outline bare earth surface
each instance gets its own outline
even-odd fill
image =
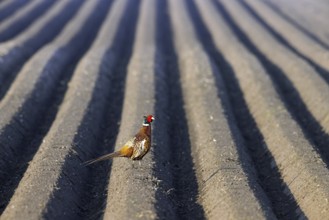
[[[329,28],[329,2],[325,0],[99,0],[92,1],[70,0],[57,1],[52,0],[2,0],[0,4],[0,220],[67,219],[225,219],[329,219]],[[142,122],[142,115],[154,114],[151,151],[140,162],[122,158],[98,163],[85,167],[83,162],[119,148],[136,133]]]

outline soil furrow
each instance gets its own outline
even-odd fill
[[[307,180],[312,179],[317,179],[317,175],[322,177],[322,184],[325,183],[328,176],[325,164],[319,160],[319,155],[313,152],[313,148],[312,144],[308,142],[303,133],[294,119],[286,109],[285,104],[280,101],[280,97],[270,79],[261,64],[240,44],[236,38],[234,41],[234,35],[239,36],[243,35],[237,29],[228,16],[217,4],[220,14],[225,15],[227,21],[223,21],[220,17],[212,20],[208,17],[207,21],[215,40],[217,46],[222,51],[223,55],[215,51],[212,57],[218,57],[218,64],[223,68],[224,77],[228,83],[229,93],[236,112],[235,114],[240,128],[244,136],[257,168],[262,185],[272,201],[273,206],[277,216],[281,218],[289,219],[296,218],[301,214],[297,204],[301,203],[293,200],[294,196],[291,192],[298,194],[301,188],[317,189],[317,183],[306,185]],[[235,31],[231,34],[225,23],[230,23]],[[297,180],[294,186],[288,186],[292,179]],[[326,193],[320,192],[318,198],[326,196]],[[295,173],[303,173],[295,179]],[[204,13],[206,18],[212,14],[208,13]],[[248,113],[248,107],[252,114]],[[210,49],[215,46],[209,45]],[[233,77],[235,72],[237,78]],[[242,97],[245,97],[246,103],[245,102]]]
[[[1,149],[1,170],[10,171],[19,161],[17,156],[25,153],[26,149],[23,143],[27,138],[32,135],[36,128],[41,122],[43,115],[51,101],[54,90],[63,76],[63,72],[81,56],[91,43],[103,17],[105,16],[107,4],[101,1],[97,6],[90,3],[85,5],[74,20],[70,23],[60,36],[51,44],[46,47],[33,57],[25,66],[11,88],[7,95],[1,103],[0,110],[5,118],[1,118],[1,129],[0,139],[3,146]],[[11,176],[7,175],[0,176],[1,182],[5,182]],[[96,9],[100,12],[95,13]],[[84,35],[84,38],[79,37]]]
[[[24,8],[29,1],[27,0],[14,0],[10,1],[3,1],[0,6],[0,22],[1,22],[5,19],[10,16],[12,16],[20,9]]]
[[[111,173],[109,181],[107,204],[104,215],[104,219],[132,219],[136,218],[151,219],[175,219],[175,214],[167,190],[171,183],[170,167],[169,160],[169,151],[165,111],[167,107],[167,92],[165,87],[162,58],[156,44],[157,26],[157,1],[147,0],[141,2],[140,11],[140,15],[138,19],[136,36],[134,42],[133,53],[128,68],[121,122],[120,129],[116,142],[116,150],[120,147],[135,134],[142,125],[144,115],[152,114],[156,113],[152,137],[153,143],[150,152],[144,157],[142,161],[135,161],[125,158],[118,158],[113,160],[111,168]],[[155,99],[157,95],[155,84],[158,89],[162,89],[161,97],[155,104]]]
[[[256,13],[256,12],[249,4],[253,5],[254,7],[259,5],[252,2],[256,1],[250,1],[248,5],[245,1],[240,1],[243,6],[254,16],[256,20],[272,34],[278,41],[295,54],[310,64],[327,82],[329,85],[329,51],[307,38],[301,33],[296,32],[296,30],[290,27],[278,27],[275,18],[279,18],[274,16],[264,7],[259,8],[258,12],[261,12],[261,15]],[[264,16],[260,17],[265,11],[265,15],[272,16],[268,19],[264,18]],[[280,24],[285,25],[284,22]]]
[[[326,219],[329,214],[329,104],[326,99],[329,94],[329,34],[327,26],[329,7],[327,0],[267,0],[259,2],[255,0],[100,0],[95,1],[67,0],[0,0],[0,219],[228,219]],[[116,150],[133,137],[142,125],[144,115],[155,115],[152,125],[152,147],[140,162],[122,157],[85,166],[84,162]]]
[[[262,88],[266,91],[267,86],[257,85],[265,80],[261,76],[245,76],[253,71],[258,72],[262,72],[262,68],[252,56],[234,39],[234,34],[230,33],[229,29],[217,12],[211,2],[203,3],[200,1],[196,1],[201,14],[199,16],[194,4],[190,4],[191,11],[194,15],[200,41],[201,41],[205,50],[208,54],[216,63],[224,80],[227,87],[230,101],[232,105],[233,114],[236,119],[238,127],[244,138],[244,142],[248,148],[248,152],[252,158],[260,183],[271,203],[267,202],[267,205],[272,208],[276,216],[282,218],[282,216],[293,218],[298,218],[294,215],[287,215],[288,210],[295,210],[298,206],[292,195],[283,193],[283,189],[288,187],[281,179],[282,178],[275,161],[264,140],[264,138],[257,126],[255,120],[251,114],[247,104],[243,97],[247,95],[251,92],[255,100],[264,100],[264,97],[255,97],[255,92],[251,89],[249,85],[253,84],[256,90]],[[247,92],[243,93],[235,75],[240,78],[239,82],[246,83]],[[264,92],[258,95],[269,95],[270,100],[277,98],[270,91],[269,94]],[[245,69],[240,76],[241,70],[234,71],[233,68],[238,68],[243,65]],[[234,66],[231,66],[227,59],[232,59]],[[260,81],[254,80],[256,77],[260,77]],[[260,197],[257,199],[268,199]],[[214,77],[219,77],[217,73]]]
[[[167,162],[166,166],[170,166],[169,172],[166,176],[160,177],[162,181],[160,187],[165,190],[172,203],[172,207],[166,207],[168,213],[168,208],[175,212],[178,219],[204,219],[204,209],[197,203],[198,195],[198,185],[191,153],[191,145],[188,132],[187,123],[183,106],[184,105],[180,83],[181,82],[178,69],[177,55],[176,55],[173,43],[172,27],[171,27],[168,8],[168,1],[159,1],[157,12],[157,17],[158,21],[157,26],[157,54],[158,62],[162,63],[163,71],[157,71],[155,80],[156,94],[156,98],[155,111],[157,116],[157,120],[154,129],[165,128],[166,135],[159,132],[155,132],[155,140],[157,144],[155,150],[155,155],[159,154],[159,157],[164,157],[161,155],[169,155],[170,159]],[[163,201],[157,197],[157,210],[164,209]],[[156,162],[155,172],[162,173],[165,171]],[[162,219],[167,219],[168,215],[162,215]],[[162,147],[157,143],[161,141]],[[164,85],[163,81],[167,82]]]
[[[191,151],[196,172],[198,178],[199,196],[198,202],[202,205],[205,212],[205,217],[211,219],[217,219],[219,215],[224,219],[233,219],[250,218],[255,219],[270,218],[274,218],[273,214],[266,204],[267,200],[260,186],[257,184],[249,158],[245,151],[241,137],[235,125],[227,98],[225,86],[221,78],[214,78],[214,74],[218,74],[218,70],[202,48],[195,32],[195,28],[190,20],[187,8],[192,9],[180,1],[170,1],[170,12],[172,20],[176,52],[178,57],[183,97],[191,145]],[[258,195],[262,195],[262,199],[258,200]],[[195,22],[194,18],[192,13],[192,21]],[[187,0],[185,4],[191,4]],[[243,197],[244,200],[238,199]]]
[[[23,210],[11,210],[12,206],[18,207],[29,200],[29,204],[33,207],[39,204],[40,209],[28,215],[31,219],[43,216],[47,218],[87,218],[89,214],[98,214],[86,209],[95,207],[86,207],[86,204],[92,202],[88,199],[97,200],[102,198],[91,198],[90,192],[84,190],[91,189],[85,184],[99,184],[92,181],[87,181],[90,176],[97,176],[95,168],[90,175],[89,168],[81,166],[80,162],[89,159],[93,151],[97,150],[97,145],[103,133],[101,124],[108,107],[107,102],[111,100],[110,94],[112,79],[112,74],[121,74],[122,67],[117,65],[123,64],[121,58],[127,56],[120,53],[130,41],[136,17],[137,1],[120,1],[114,2],[109,15],[95,43],[86,56],[79,64],[74,74],[60,110],[52,127],[28,169],[21,183],[4,214],[5,218],[15,217],[21,219],[31,208],[27,207]],[[31,192],[36,192],[34,198],[30,198]],[[129,3],[129,10],[124,10]],[[101,172],[102,175],[106,176],[106,172]],[[45,180],[39,183],[38,179]],[[96,207],[100,211],[101,207]],[[129,26],[131,30],[127,30]],[[126,37],[122,37],[124,33]]]
[[[46,110],[45,116],[41,119],[39,125],[34,134],[26,138],[24,142],[26,147],[26,151],[22,154],[17,155],[16,158],[17,163],[7,170],[0,175],[1,176],[6,174],[8,175],[1,179],[0,190],[0,216],[8,204],[10,199],[13,195],[27,168],[29,163],[33,158],[36,151],[42,142],[45,136],[49,130],[54,120],[60,104],[62,101],[67,88],[67,85],[72,75],[74,66],[77,65],[73,63],[69,69],[69,70],[65,72],[64,76],[59,85],[56,89],[54,93],[54,98],[49,104]]]
[[[298,30],[309,38],[316,42],[316,43],[320,45],[324,48],[328,50],[329,48],[329,44],[322,40],[318,35],[307,28],[306,28],[301,25],[296,21],[289,16],[285,14],[283,10],[279,9],[281,8],[275,4],[271,1],[263,1],[263,3],[267,5],[267,7],[271,8],[272,11],[277,14],[280,18],[284,20],[296,29]]]
[[[297,80],[287,78],[280,68],[280,65],[273,65],[268,59],[263,59],[265,63],[269,64],[265,66],[271,66],[281,80],[277,83],[281,86],[283,92],[286,93],[287,103],[291,110],[293,115],[296,114],[296,119],[304,131],[307,136],[314,141],[316,145],[315,149],[319,151],[324,161],[329,165],[329,151],[327,150],[327,146],[329,142],[328,126],[328,113],[325,112],[325,117],[324,115],[319,124],[318,120],[317,115],[313,115],[312,108],[310,109],[299,94],[298,86],[294,87],[293,83]],[[319,74],[329,85],[329,73],[326,68],[323,68],[302,54],[290,45],[287,41],[260,18],[249,6],[244,3],[243,4],[246,8],[264,28],[270,32],[279,42],[298,56],[309,63],[310,66],[319,73]],[[324,58],[326,55],[329,59],[329,54],[327,50],[322,54]],[[325,108],[321,111],[326,111],[326,106],[322,106]],[[326,60],[322,63],[328,63]],[[326,98],[322,97],[322,101]],[[312,103],[314,100],[309,101]]]
[[[302,125],[303,130],[311,135],[310,139],[314,139],[316,146],[327,164],[328,160],[328,151],[325,146],[328,142],[329,120],[328,114],[329,110],[329,104],[325,101],[329,93],[329,87],[323,79],[318,75],[314,69],[303,60],[295,55],[291,51],[281,44],[256,21],[253,17],[238,4],[234,0],[226,5],[234,20],[246,35],[241,39],[250,39],[251,45],[257,44],[257,47],[250,48],[262,62],[280,86],[283,95],[287,100],[284,102],[289,106],[288,111],[292,110],[292,115],[296,116],[296,120]],[[249,19],[242,19],[242,15],[247,17]]]
[[[8,40],[23,31],[35,20],[39,17],[46,13],[55,2],[54,0],[50,0],[46,1],[30,1],[30,3],[21,10],[14,15],[7,19],[3,22],[1,22],[0,27],[0,42],[2,42]]]
[[[245,45],[259,60],[262,64],[264,68],[276,85],[271,87],[275,89],[283,103],[274,99],[275,95],[264,94],[272,107],[266,106],[263,108],[264,113],[262,113],[261,103],[256,99],[255,94],[251,94],[249,100],[248,93],[251,89],[250,85],[255,85],[251,83],[246,84],[244,91],[246,99],[250,102],[249,107],[263,136],[267,146],[271,152],[286,185],[287,189],[282,189],[286,193],[290,190],[302,210],[308,218],[319,216],[320,212],[326,215],[328,203],[326,199],[328,196],[328,170],[318,154],[312,148],[316,147],[306,140],[308,136],[294,121],[295,119],[294,112],[291,112],[291,107],[286,103],[294,101],[286,99],[286,93],[279,89],[282,85],[273,74],[273,69],[269,68],[274,65],[268,61],[249,40],[245,34],[239,29],[228,13],[224,9],[219,7],[219,12],[225,16],[227,23],[231,25],[233,31]],[[261,88],[263,94],[272,86],[267,82],[269,84]],[[229,7],[227,2],[221,1],[227,6],[227,10],[231,9],[235,9],[238,7]],[[294,206],[290,207],[290,216],[295,213]],[[282,218],[292,219],[289,215],[283,215]],[[243,78],[240,84],[243,89],[243,82],[247,80]],[[283,210],[287,210],[287,207],[277,207]],[[252,135],[247,135],[247,137],[252,140]],[[280,71],[276,68],[276,75]],[[246,70],[241,77],[245,77]],[[229,60],[234,61],[235,57]],[[279,206],[281,201],[277,201]],[[258,45],[261,41],[257,41]],[[239,72],[236,71],[238,77]],[[264,80],[259,81],[264,83]],[[236,16],[238,14],[232,13]],[[271,122],[269,120],[276,120]],[[269,97],[274,96],[274,98]]]
[[[107,50],[102,59],[103,68],[101,73],[108,75],[109,81],[103,85],[110,88],[106,95],[105,115],[102,117],[105,118],[105,123],[100,123],[102,131],[100,133],[103,141],[97,144],[101,146],[89,146],[91,154],[84,160],[88,160],[113,151],[121,120],[121,116],[124,97],[124,90],[128,63],[131,57],[139,5],[139,0],[134,3],[116,1],[113,6],[113,12],[104,26],[94,46],[102,49],[104,45],[108,45]],[[108,179],[110,175],[110,166],[106,163],[99,163],[90,167],[91,171],[88,175],[88,180],[86,184],[82,198],[83,204],[83,214],[85,219],[98,219],[103,215],[106,205]],[[107,62],[109,65],[108,69],[112,69],[109,74],[105,64]],[[114,22],[120,18],[120,23]],[[113,41],[109,41],[109,35],[110,39],[114,37]],[[121,12],[125,6],[123,13]],[[113,65],[109,63],[113,61]],[[128,14],[131,16],[126,16]]]
[[[277,10],[278,13],[288,21],[304,32],[307,33],[315,39],[321,44],[328,49],[329,47],[329,32],[327,27],[327,23],[329,11],[329,7],[322,7],[329,4],[322,4],[318,1],[299,1],[298,4],[294,4],[294,1],[276,0],[275,1],[269,0],[263,1]]]
[[[4,43],[0,44],[0,99],[4,96],[7,90],[22,66],[38,49],[55,38],[69,20],[75,15],[79,8],[85,1],[74,0],[72,1],[61,1],[55,4],[44,16],[34,23],[20,35]]]

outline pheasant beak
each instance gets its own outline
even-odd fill
[[[151,120],[152,119],[153,122],[155,119],[156,118],[152,116]]]

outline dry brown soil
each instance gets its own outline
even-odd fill
[[[0,5],[0,220],[23,219],[205,219],[329,219],[329,43],[329,2],[325,0],[104,0],[91,1],[71,0],[55,1],[1,0]],[[85,167],[82,162],[117,149],[137,131],[142,122],[142,115],[153,114],[156,119],[152,126],[152,150],[140,161],[119,158]]]

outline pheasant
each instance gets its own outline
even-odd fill
[[[89,165],[94,163],[97,162],[109,159],[116,157],[128,157],[132,159],[133,160],[141,160],[148,152],[150,148],[151,144],[151,124],[154,120],[154,117],[151,115],[147,115],[149,116],[144,116],[144,119],[143,124],[139,131],[133,138],[126,142],[126,144],[119,150],[112,153],[107,154],[92,160],[87,161],[83,164],[85,165]]]

